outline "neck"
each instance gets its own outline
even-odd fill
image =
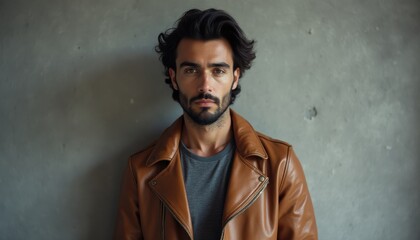
[[[182,131],[182,140],[186,147],[196,155],[206,157],[211,156],[223,150],[230,141],[232,137],[231,124],[231,118],[229,109],[227,109],[220,117],[217,121],[212,124],[208,125],[200,125],[194,122],[188,115],[184,113],[184,127]]]

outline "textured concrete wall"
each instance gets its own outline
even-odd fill
[[[242,79],[243,91],[233,107],[259,130],[274,137],[288,141],[294,145],[305,170],[316,210],[320,239],[407,240],[420,239],[420,129],[420,106],[418,93],[420,89],[420,2],[416,0],[326,1],[292,0],[270,1],[145,1],[16,0],[0,1],[0,239],[10,240],[19,239],[47,240],[60,239],[110,239],[113,230],[122,171],[128,156],[145,146],[182,112],[170,97],[171,90],[163,83],[162,68],[153,49],[158,34],[170,26],[186,9],[214,7],[225,9],[236,17],[248,36],[257,40],[257,58],[253,68]]]

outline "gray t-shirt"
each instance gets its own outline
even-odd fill
[[[228,185],[230,173],[230,168],[235,148],[235,144],[232,140],[222,151],[210,157],[200,157],[188,150],[184,144],[181,144],[180,149],[184,179],[193,228],[194,235],[194,239],[201,240],[213,240],[220,239],[222,228],[222,219],[226,190]]]

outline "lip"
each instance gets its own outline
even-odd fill
[[[215,103],[214,102],[213,100],[205,99],[201,99],[196,101],[195,100],[195,104],[197,104],[201,106],[208,106]]]

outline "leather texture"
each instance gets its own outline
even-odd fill
[[[292,148],[288,143],[270,138],[255,131],[248,122],[231,109],[232,127],[236,145],[224,208],[223,223],[223,232],[220,239],[229,240],[268,240],[281,239],[285,240],[318,239],[316,222],[312,203],[303,171],[301,165]],[[140,239],[151,240],[175,240],[193,239],[192,226],[184,184],[179,151],[179,146],[183,124],[183,118],[181,117],[168,127],[156,142],[142,151],[131,156],[124,176],[120,199],[116,229],[114,239],[119,240],[136,240]]]

